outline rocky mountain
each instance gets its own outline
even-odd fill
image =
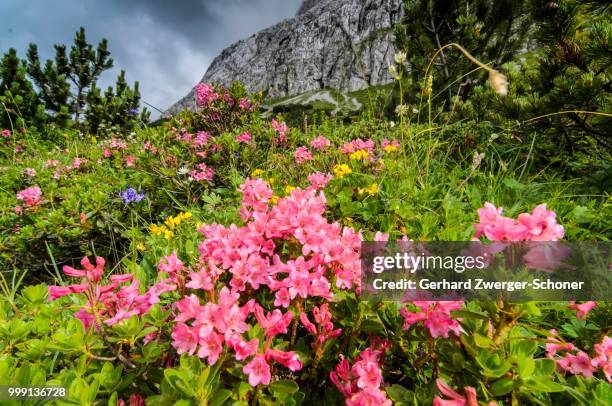
[[[401,18],[403,10],[403,0],[304,0],[296,16],[276,24],[230,46],[214,59],[201,81],[227,85],[234,81],[241,81],[250,92],[266,91],[270,97],[291,96],[326,88],[330,88],[345,92],[358,90],[369,86],[386,84],[392,80],[387,69],[392,62],[394,53],[393,37],[393,25]],[[186,108],[194,108],[194,89],[189,94],[169,108],[167,113],[174,114]]]

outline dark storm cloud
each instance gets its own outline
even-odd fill
[[[162,109],[166,108],[185,94],[199,80],[214,57],[224,48],[234,42],[295,14],[302,0],[108,0],[38,0],[34,1],[12,0],[2,0],[0,4],[3,25],[0,29],[0,52],[4,53],[8,48],[15,47],[23,58],[29,42],[38,43],[42,58],[52,57],[54,43],[71,43],[75,31],[81,26],[85,26],[89,41],[96,44],[102,37],[107,38],[114,62],[114,68],[100,79],[102,86],[111,85],[120,69],[126,70],[128,81],[139,80],[144,100]]]

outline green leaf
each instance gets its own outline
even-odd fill
[[[275,396],[279,398],[284,399],[289,398],[292,394],[296,393],[299,389],[298,385],[294,381],[286,380],[280,380],[271,383],[268,387],[269,391]]]
[[[532,375],[535,370],[535,362],[532,357],[524,354],[519,354],[517,364],[520,377],[524,379],[528,378]]]
[[[414,399],[414,393],[401,385],[397,384],[393,384],[385,389],[386,392],[390,399],[395,402],[405,401],[406,402],[412,402]]]
[[[516,384],[512,379],[508,378],[502,378],[494,383],[491,387],[491,391],[494,396],[501,396],[506,394],[512,391]]]
[[[562,392],[566,390],[565,386],[562,385],[553,381],[549,377],[543,376],[538,376],[525,380],[525,386],[535,391],[546,392]]]
[[[232,392],[226,389],[219,389],[221,390],[217,390],[212,398],[209,399],[209,405],[212,406],[220,406],[224,404],[226,400],[230,398]]]

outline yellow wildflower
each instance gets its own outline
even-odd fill
[[[369,155],[367,151],[361,150],[357,150],[349,155],[350,159],[353,160],[364,160],[368,159]]]
[[[285,188],[285,194],[289,195],[295,188],[296,190],[296,188],[290,185],[287,185]]]
[[[344,164],[338,164],[340,165],[335,165],[333,169],[334,174],[340,179],[341,179],[346,175],[353,173],[351,169],[348,165]]]
[[[270,185],[273,185],[275,183],[275,179],[274,178],[270,178],[267,180]]]
[[[165,230],[164,235],[164,237],[168,240],[170,240],[174,235],[173,231],[169,230]]]
[[[145,245],[141,242],[139,242],[136,247],[138,251],[144,251],[145,249]]]
[[[151,224],[150,227],[150,232],[155,235],[158,236],[159,236],[164,233],[165,230],[167,230],[165,226],[160,226],[157,224]]]
[[[396,152],[398,149],[398,147],[393,145],[388,145],[384,148],[387,153]]]
[[[277,204],[279,199],[279,196],[274,195],[271,199],[272,204]]]
[[[359,188],[358,190],[358,194],[361,195],[367,194],[371,196],[378,194],[379,190],[379,185],[375,183],[365,188]]]
[[[253,170],[251,174],[252,177],[257,177],[263,174],[265,172],[261,169],[257,168],[258,169]]]

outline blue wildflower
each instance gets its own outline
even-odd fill
[[[128,187],[124,190],[119,192],[119,196],[123,199],[124,203],[127,204],[139,202],[145,198],[145,193],[139,193],[134,189],[130,187]]]
[[[127,110],[127,114],[132,115],[138,115],[139,111],[137,108],[133,108],[135,109],[131,109]]]

